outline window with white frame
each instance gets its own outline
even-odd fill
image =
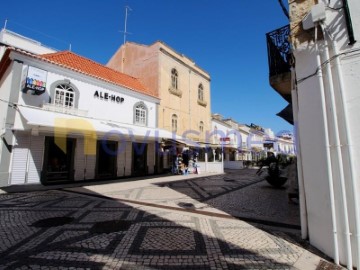
[[[147,124],[147,108],[145,104],[141,102],[137,104],[136,103],[134,110],[134,115],[135,115],[134,119],[134,123],[139,125],[143,125],[146,126]]]
[[[171,84],[172,88],[177,89],[178,89],[178,73],[176,69],[172,69],[171,74]]]
[[[75,103],[75,98],[76,98],[74,90],[68,85],[64,84],[60,84],[55,88],[54,103],[56,106],[68,108],[73,108]]]
[[[178,118],[176,114],[173,114],[172,117],[172,131],[176,132],[177,130],[177,124]]]
[[[203,85],[201,84],[199,84],[198,89],[198,100],[203,101],[204,101],[204,92]]]

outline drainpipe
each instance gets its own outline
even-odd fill
[[[335,64],[334,66],[337,77],[338,82],[341,107],[341,112],[343,116],[342,120],[344,125],[345,137],[347,143],[343,146],[347,151],[349,162],[350,173],[351,189],[351,193],[353,197],[354,202],[355,222],[355,231],[357,252],[355,252],[356,256],[355,261],[356,259],[357,268],[360,269],[360,254],[359,256],[360,248],[360,211],[359,202],[360,204],[359,195],[357,192],[358,186],[357,188],[356,179],[358,179],[356,169],[355,171],[356,166],[354,163],[354,158],[355,154],[353,150],[353,142],[350,134],[349,123],[349,119],[347,110],[345,86],[344,85],[344,80],[342,72],[342,66],[339,57],[339,51],[336,43],[333,36],[324,29],[331,42],[331,45],[333,49],[334,59]]]
[[[330,201],[331,211],[331,215],[333,230],[334,258],[334,262],[339,266],[339,259],[338,242],[337,231],[335,206],[334,191],[333,181],[332,168],[330,153],[330,149],[328,129],[328,121],[327,117],[325,100],[324,91],[324,87],[322,70],[323,69],[319,68],[317,75],[319,83],[321,100],[321,108],[323,119],[323,124],[325,147],[326,161],[326,165],[329,188]],[[317,54],[316,59],[317,67],[322,67],[321,66],[321,62],[320,53],[318,46],[318,42],[317,38],[318,32],[318,28],[316,24],[315,29],[315,50]]]
[[[347,254],[347,263],[348,269],[352,269],[352,257],[351,244],[348,213],[347,198],[344,172],[343,159],[341,149],[341,145],[339,131],[337,112],[335,98],[333,81],[333,77],[330,63],[327,61],[326,67],[327,77],[326,75],[329,86],[328,89],[328,98],[330,102],[331,121],[331,125],[333,128],[333,132],[335,143],[335,151],[337,158],[337,163],[339,170],[341,195],[343,212],[344,217],[345,237],[346,248]],[[328,44],[325,34],[324,26],[320,24],[324,37],[324,54],[325,59],[330,59]]]
[[[294,67],[291,67],[291,90],[293,114],[295,131],[297,155],[297,162],[298,180],[299,186],[300,208],[300,213],[301,231],[302,239],[308,239],[308,225],[307,212],[306,203],[305,188],[303,175],[302,164],[302,159],[300,147],[300,140],[298,132],[298,100],[295,82],[296,78],[295,71]],[[296,109],[296,113],[294,113],[295,111]]]
[[[33,135],[29,136],[29,145],[27,150],[26,165],[25,179],[24,183],[28,183],[29,168],[30,166],[30,153],[32,146],[31,148],[32,142],[32,136]]]
[[[343,4],[345,19],[347,29],[349,38],[349,42],[348,45],[352,45],[356,43],[356,41],[354,37],[354,31],[353,31],[351,18],[347,0],[342,0]]]

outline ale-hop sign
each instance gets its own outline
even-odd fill
[[[122,103],[124,102],[124,98],[120,96],[112,94],[110,94],[106,92],[98,91],[96,90],[94,94],[94,98],[99,98],[97,99],[108,101],[112,101],[118,103]]]
[[[40,95],[44,93],[46,89],[47,71],[34,67],[30,66],[29,65],[25,82],[25,86],[23,90],[24,93],[26,93],[30,90],[33,95]]]

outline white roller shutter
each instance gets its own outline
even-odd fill
[[[24,184],[25,182],[26,176],[27,162],[29,150],[29,145],[30,137],[29,135],[21,134],[16,134],[15,137],[16,141],[13,147],[12,152],[11,180],[10,183],[11,185]]]
[[[45,137],[43,136],[31,136],[30,139],[31,139],[30,144],[30,150],[28,158],[28,175],[27,182],[30,183],[40,183],[41,171],[42,171],[43,163]]]

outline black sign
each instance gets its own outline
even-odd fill
[[[47,71],[34,67],[30,66],[28,68],[27,75],[24,88],[21,90],[25,93],[26,93],[30,90],[33,95],[40,95],[44,93],[46,89]]]
[[[124,102],[124,98],[116,95],[107,93],[108,92],[95,91],[94,96],[94,98],[98,98],[102,100],[108,100],[113,102],[120,103]]]

